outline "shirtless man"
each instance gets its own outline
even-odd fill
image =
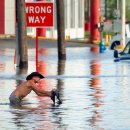
[[[36,86],[38,85],[35,84],[38,84],[40,80],[41,79],[45,77],[40,74],[41,73],[36,72],[32,72],[31,74],[26,77],[26,81],[20,84],[11,94],[9,98],[10,102],[10,105],[13,106],[21,106],[21,102],[23,98],[27,96],[32,90],[39,96],[47,96],[51,98],[55,105],[55,95],[59,101],[58,103],[61,104],[61,101],[59,97],[59,93],[58,91],[54,89],[51,91],[46,91]]]

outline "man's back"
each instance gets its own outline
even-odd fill
[[[26,81],[24,82],[17,87],[13,92],[17,97],[21,99],[28,95],[31,91],[32,90],[31,83],[28,81]]]

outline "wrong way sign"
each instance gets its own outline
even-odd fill
[[[51,27],[53,26],[54,8],[53,3],[48,2],[50,3],[38,2],[40,3],[36,2],[32,2],[34,3],[26,3],[26,18],[27,26],[30,27]]]

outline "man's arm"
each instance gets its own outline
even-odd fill
[[[35,90],[33,91],[39,96],[48,96],[44,94]]]
[[[53,92],[49,91],[46,91],[38,87],[34,84],[31,85],[34,92],[39,96],[47,96],[51,97],[51,93]]]

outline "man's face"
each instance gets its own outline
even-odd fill
[[[31,79],[33,80],[35,84],[40,82],[40,78],[36,76],[35,76]]]

